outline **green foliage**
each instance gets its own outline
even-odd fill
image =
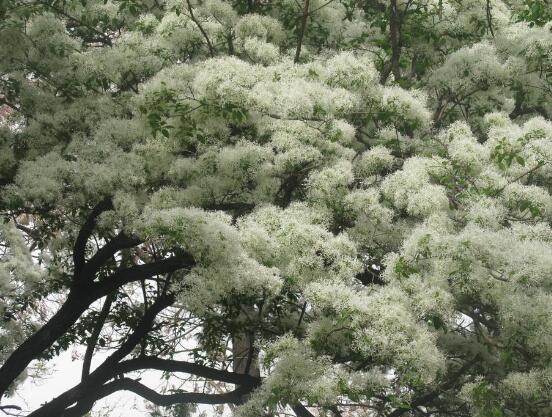
[[[524,0],[522,9],[518,13],[518,19],[524,21],[529,22],[530,26],[536,25],[538,26],[542,26],[551,20],[552,20],[552,10],[549,3],[545,0]]]
[[[511,144],[506,138],[502,138],[496,146],[491,153],[491,157],[497,164],[503,170],[511,167],[511,166],[514,161],[521,166],[525,166],[525,159],[520,154],[520,147],[516,147]]]

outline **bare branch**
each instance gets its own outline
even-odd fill
[[[207,34],[195,16],[191,5],[190,0],[187,0],[188,12],[189,10],[191,20],[195,23],[198,28],[205,39],[208,47],[209,51],[211,57],[214,57],[214,49],[212,44]]]
[[[305,0],[304,4],[303,13],[301,21],[301,25],[299,31],[296,50],[294,61],[296,63],[298,63],[300,58],[301,50],[304,36],[309,15],[309,10],[310,0]]]
[[[99,315],[96,324],[90,337],[88,341],[83,361],[83,365],[82,369],[81,380],[83,380],[89,375],[91,363],[94,351],[104,323],[110,311],[113,300],[114,301],[116,293],[114,292],[107,296]]]
[[[190,362],[165,359],[154,357],[140,357],[121,362],[116,368],[117,373],[125,373],[145,369],[152,369],[169,372],[181,372],[191,374],[208,379],[239,385],[255,386],[259,384],[262,379],[249,375],[221,370]]]
[[[85,222],[81,228],[75,242],[73,250],[74,274],[76,278],[85,265],[85,259],[86,245],[91,235],[96,224],[97,217],[102,213],[113,208],[112,202],[110,198],[105,198],[95,205],[89,214]]]

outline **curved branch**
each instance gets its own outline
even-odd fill
[[[253,389],[241,387],[232,391],[220,394],[209,394],[189,392],[184,392],[164,395],[157,392],[133,379],[123,378],[112,382],[106,385],[111,385],[110,390],[125,390],[133,392],[153,403],[162,406],[168,406],[180,403],[222,404],[231,403],[238,404],[243,402],[243,397]]]
[[[102,213],[113,208],[112,202],[110,198],[104,198],[92,209],[80,230],[75,242],[73,250],[74,276],[77,277],[85,264],[85,259],[86,245],[93,231],[96,224],[97,217]]]
[[[243,403],[245,395],[250,393],[253,389],[246,387],[241,387],[229,392],[218,394],[211,394],[188,392],[182,392],[171,394],[161,394],[135,380],[127,378],[123,378],[108,383],[93,391],[79,404],[66,410],[60,417],[79,417],[90,411],[96,401],[112,394],[118,391],[128,391],[136,394],[154,404],[159,406],[168,407],[177,404],[196,403],[213,405],[220,404],[226,404],[230,403],[237,404]]]
[[[195,264],[193,257],[187,254],[171,257],[158,261],[141,265],[137,265],[117,271],[115,273],[99,282],[93,284],[92,288],[98,299],[110,293],[116,289],[126,284],[150,278],[154,276],[173,272],[180,269],[193,267]]]
[[[16,411],[22,411],[21,407],[20,407],[16,405],[2,405],[4,406],[0,406],[0,412],[1,410],[4,414],[9,415],[14,415],[12,414],[11,414],[11,410]]]
[[[89,280],[93,280],[97,272],[102,265],[120,250],[131,248],[140,244],[144,241],[136,236],[129,236],[122,232],[121,232],[107,243],[94,254],[82,268],[81,275],[85,277]]]
[[[239,385],[250,386],[258,386],[262,378],[217,369],[189,362],[165,359],[154,357],[139,357],[122,362],[116,366],[116,372],[120,374],[145,369],[152,369],[170,372],[181,372],[191,374],[208,379]]]

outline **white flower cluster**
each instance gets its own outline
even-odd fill
[[[0,361],[4,361],[11,353],[25,338],[31,324],[25,312],[13,311],[15,307],[11,302],[19,297],[27,296],[37,289],[45,275],[44,271],[34,262],[22,234],[16,227],[13,222],[0,222],[0,294],[0,316],[9,317],[15,313],[20,317],[1,320],[0,329]],[[26,378],[26,373],[23,373],[11,388],[15,390],[15,386]]]
[[[381,186],[382,192],[385,197],[390,200],[394,207],[400,210],[406,210],[409,214],[419,217],[426,217],[434,213],[442,212],[447,210],[449,203],[445,187],[430,183],[429,168],[433,161],[426,158],[414,157],[406,160],[402,169],[386,177]]]
[[[395,162],[395,158],[391,153],[389,149],[383,146],[376,146],[364,152],[355,162],[353,169],[356,177],[362,179],[368,179],[375,175],[383,174],[391,169]]]
[[[345,325],[344,331],[352,333],[354,342],[350,349],[369,358],[377,358],[382,362],[398,368],[407,375],[411,372],[412,377],[420,378],[425,383],[430,383],[444,367],[444,358],[435,345],[435,337],[427,329],[424,323],[419,323],[411,313],[411,308],[403,291],[396,287],[388,287],[368,293],[356,290],[339,282],[313,283],[307,287],[306,296],[315,309],[320,309],[342,318],[338,321],[322,327],[314,322],[311,334],[313,344],[318,340],[323,340]],[[335,346],[343,346],[339,342]]]
[[[342,378],[340,370],[332,367],[328,358],[317,357],[307,345],[289,335],[285,335],[268,348],[266,354],[268,358],[277,358],[275,364],[261,387],[256,390],[249,401],[237,409],[234,415],[241,417],[248,417],[254,415],[262,415],[267,406],[272,412],[280,400],[297,402],[303,400],[324,405],[329,405],[335,402],[339,394],[339,383]]]
[[[180,247],[192,256],[196,263],[180,284],[188,288],[182,300],[195,314],[201,314],[210,306],[233,294],[264,295],[268,296],[278,294],[282,284],[278,269],[261,264],[251,257],[241,245],[235,243],[240,241],[239,233],[231,224],[231,219],[220,212],[208,212],[198,209],[189,209],[175,208],[164,210],[146,210],[143,219],[135,225],[138,232],[146,237],[159,240],[168,248]]]
[[[270,259],[270,264],[278,267],[282,276],[289,284],[301,288],[307,283],[313,281],[323,281],[337,278],[351,283],[356,274],[360,272],[361,266],[356,257],[356,247],[346,234],[340,234],[336,236],[326,230],[329,220],[324,210],[321,211],[303,204],[294,204],[284,210],[271,206],[266,206],[259,209],[239,222],[239,227],[244,245],[254,251],[260,259],[266,260]]]

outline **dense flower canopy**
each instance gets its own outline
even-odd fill
[[[11,401],[30,363],[45,363],[71,346],[83,347],[83,379],[29,416],[82,416],[92,412],[95,401],[122,389],[133,392],[155,405],[151,415],[194,416],[194,404],[224,404],[218,412],[243,417],[280,416],[390,417],[407,416],[461,417],[552,416],[552,3],[542,0],[2,0],[0,8],[0,412],[17,413]],[[153,369],[164,371],[166,388],[158,393],[140,382],[139,373]],[[90,366],[95,353],[106,360]]]

